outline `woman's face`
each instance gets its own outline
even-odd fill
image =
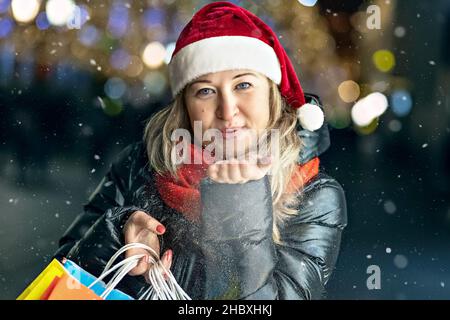
[[[188,85],[185,92],[185,101],[192,129],[195,121],[201,121],[202,134],[209,129],[217,129],[221,131],[224,145],[232,140],[234,146],[245,144],[246,150],[250,142],[250,133],[256,132],[259,136],[268,125],[270,116],[269,98],[270,94],[270,85],[267,77],[257,72],[250,70],[242,69],[210,73],[195,80]],[[205,143],[210,144],[209,140]]]

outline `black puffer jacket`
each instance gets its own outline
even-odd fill
[[[342,231],[347,223],[346,201],[343,189],[337,181],[321,171],[304,188],[298,214],[278,223],[281,237],[281,243],[275,243],[272,239],[272,200],[268,176],[259,180],[237,185],[215,183],[208,179],[201,180],[201,196],[203,204],[202,218],[199,224],[192,223],[162,201],[155,186],[154,172],[149,170],[144,143],[138,142],[127,147],[119,154],[80,214],[60,240],[60,248],[54,256],[61,259],[64,255],[95,275],[99,275],[109,259],[124,244],[123,225],[134,210],[141,210],[150,214],[167,227],[166,233],[160,237],[161,253],[169,248],[173,250],[173,261],[171,269],[178,282],[193,299],[319,299],[324,297],[325,287],[335,265],[339,250]],[[326,123],[322,128],[314,132],[299,129],[299,133],[305,145],[299,156],[299,163],[305,163],[325,151],[329,145],[329,135]],[[144,278],[127,276],[118,288],[137,298],[147,287]],[[307,101],[317,100],[315,96],[307,95]]]

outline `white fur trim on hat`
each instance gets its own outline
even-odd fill
[[[255,38],[243,36],[222,36],[203,39],[188,45],[176,53],[169,64],[169,75],[173,98],[189,83],[193,80],[203,75],[210,73],[228,70],[243,69],[248,69],[260,72],[279,85],[282,79],[280,64],[273,48],[264,42]]]
[[[305,129],[310,131],[314,131],[318,129],[323,126],[324,120],[324,114],[322,110],[319,106],[312,104],[308,103],[301,106],[297,111],[297,115],[301,126]]]

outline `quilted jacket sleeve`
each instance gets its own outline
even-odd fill
[[[275,243],[272,238],[272,207],[270,187],[267,176],[261,180],[235,185],[213,183],[209,181],[202,182],[202,196],[203,208],[201,225],[206,268],[205,299],[318,299],[323,298],[325,286],[335,265],[340,246],[341,233],[347,223],[347,213],[345,197],[342,187],[333,178],[321,173],[305,186],[297,214],[286,218],[278,225],[281,236],[280,243]]]
[[[95,190],[90,196],[87,203],[83,204],[83,210],[65,232],[59,241],[59,247],[53,256],[56,258],[67,256],[68,253],[77,241],[83,238],[88,230],[108,209],[119,207],[123,210],[136,210],[133,206],[126,207],[125,200],[132,184],[131,175],[131,165],[138,149],[138,144],[134,143],[129,145],[118,154],[110,166],[108,171],[100,182]]]

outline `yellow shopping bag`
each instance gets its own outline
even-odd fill
[[[51,262],[39,275],[19,296],[16,300],[39,300],[44,293],[53,281],[55,277],[60,277],[66,272],[63,266],[58,260],[54,259]]]

